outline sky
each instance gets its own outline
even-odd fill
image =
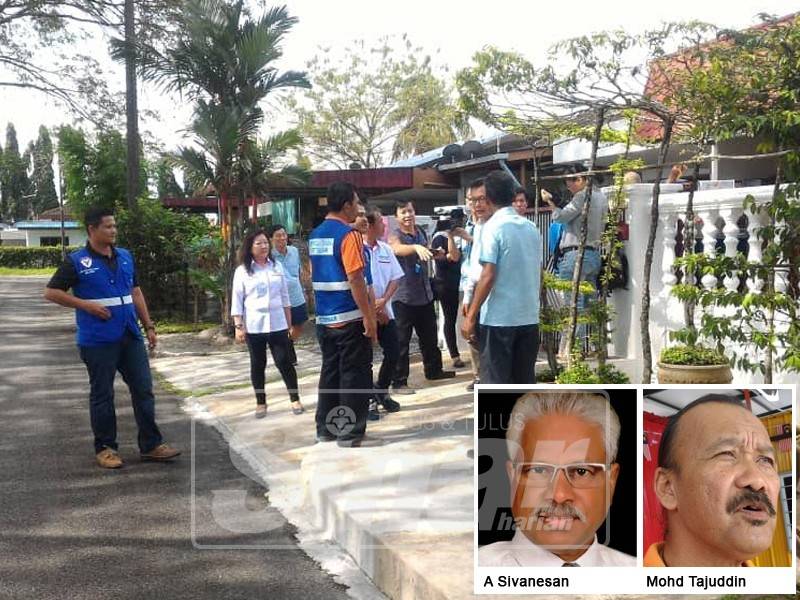
[[[520,52],[537,62],[556,41],[597,31],[621,28],[634,33],[658,26],[661,22],[696,19],[724,27],[742,28],[757,22],[756,14],[763,12],[783,16],[799,10],[797,0],[742,0],[726,2],[687,0],[652,2],[621,0],[593,1],[575,0],[566,3],[508,0],[495,5],[469,0],[458,2],[419,0],[386,1],[382,0],[288,0],[288,11],[300,21],[286,38],[281,68],[302,70],[320,47],[330,47],[334,53],[356,39],[365,39],[368,44],[384,36],[407,34],[412,43],[435,55],[435,61],[453,73],[470,64],[473,53],[487,45]],[[9,120],[15,124],[21,149],[36,136],[39,125],[56,126],[72,120],[68,112],[37,93],[0,87],[0,144],[5,144],[5,125]],[[168,98],[148,85],[140,88],[140,105],[160,111],[160,121],[143,124],[168,150],[181,142],[181,131],[190,117],[190,107],[179,98]],[[108,62],[115,75],[114,88],[123,89],[124,75],[120,68]],[[281,128],[288,125],[287,116],[276,114],[268,124]],[[97,57],[105,52],[104,41],[95,41]]]

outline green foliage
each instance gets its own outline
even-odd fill
[[[599,366],[596,372],[601,383],[616,384],[623,384],[630,383],[630,379],[626,374],[610,364]]]
[[[49,209],[58,207],[58,197],[56,191],[52,165],[53,159],[53,146],[49,131],[45,126],[40,126],[37,140],[35,144],[32,158],[33,166],[33,171],[31,179],[32,191],[34,195],[32,202],[33,213],[37,215]]]
[[[90,206],[101,206],[114,209],[126,206],[127,158],[127,146],[125,137],[117,130],[102,130],[97,132],[94,141],[90,140],[82,130],[63,125],[58,131],[59,152],[62,158],[65,184],[65,198],[71,211],[80,219]],[[146,189],[146,165],[143,161],[140,173],[140,189]]]
[[[622,384],[630,382],[629,377],[612,365],[608,364],[600,366],[594,370],[589,364],[581,360],[576,360],[571,368],[561,371],[556,379],[556,383],[561,384]]]
[[[663,364],[682,365],[692,365],[696,366],[709,365],[716,365],[729,364],[725,356],[715,349],[699,346],[678,345],[662,349],[660,360]]]
[[[162,155],[157,161],[155,165],[155,172],[157,195],[159,199],[169,198],[185,198],[186,194],[182,187],[178,184],[172,167],[168,158]]]
[[[165,334],[192,333],[203,331],[216,326],[216,323],[206,322],[191,323],[170,321],[159,321],[155,323],[157,334],[161,335]]]
[[[27,174],[27,165],[20,154],[16,131],[13,123],[8,123],[6,130],[6,139],[0,167],[1,206],[3,213],[2,218],[9,220],[23,220],[29,217],[30,198],[26,197],[30,195],[30,184]]]
[[[192,257],[191,250],[195,241],[209,234],[209,223],[201,216],[187,215],[169,210],[163,207],[158,200],[141,198],[135,211],[124,208],[117,209],[116,216],[119,233],[117,243],[132,250],[136,263],[138,281],[152,307],[152,312],[173,312],[181,277],[188,277],[188,270]]]
[[[432,66],[431,58],[415,47],[403,35],[401,48],[393,48],[391,38],[383,38],[376,47],[369,49],[361,39],[347,48],[343,58],[334,56],[326,49],[309,63],[313,86],[304,99],[289,99],[290,106],[296,113],[300,130],[307,143],[306,152],[322,163],[342,168],[356,162],[367,169],[383,165],[390,160],[421,153],[471,135],[472,131],[463,112],[459,111],[451,98],[451,89],[440,72]]]
[[[562,384],[597,384],[602,383],[597,373],[585,362],[577,361],[572,367],[561,372],[557,378],[555,383]]]
[[[4,267],[22,269],[39,269],[55,267],[59,266],[62,261],[62,255],[60,246],[35,247],[13,247],[0,246],[0,266]],[[67,248],[68,252],[74,251],[77,248]]]

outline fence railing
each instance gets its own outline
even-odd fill
[[[744,211],[744,199],[751,195],[758,206],[772,199],[773,186],[738,188],[720,185],[719,189],[696,190],[694,197],[695,231],[694,250],[709,255],[723,254],[730,257],[742,252],[750,262],[761,263],[763,242],[759,231],[765,224],[763,217]],[[650,281],[650,330],[654,363],[658,358],[660,351],[669,341],[669,332],[684,328],[684,307],[671,293],[671,288],[683,278],[672,265],[690,241],[685,239],[686,208],[688,195],[679,184],[662,184],[659,206],[660,220],[653,250],[653,260]],[[617,315],[616,328],[612,337],[614,354],[632,359],[641,358],[640,318],[642,305],[643,269],[649,231],[653,184],[636,184],[627,187],[630,238],[624,245],[630,268],[631,284],[628,290],[616,290],[612,299]],[[689,282],[710,289],[722,286],[727,289],[760,293],[765,283],[741,273],[728,276],[721,281],[709,273]],[[753,383],[760,382],[760,376],[736,371],[734,375],[734,382]],[[788,281],[787,273],[777,273],[776,290],[785,291]],[[790,381],[794,375],[779,374],[775,381]]]

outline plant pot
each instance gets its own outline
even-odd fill
[[[667,364],[658,362],[658,383],[685,384],[726,384],[731,383],[733,379],[729,364],[709,365],[681,365]]]

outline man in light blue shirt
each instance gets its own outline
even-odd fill
[[[269,234],[272,244],[272,258],[283,267],[287,283],[291,308],[292,334],[289,347],[291,363],[297,366],[297,357],[292,339],[298,339],[302,332],[303,325],[308,319],[306,300],[300,279],[301,262],[299,252],[296,247],[288,245],[288,236],[284,226],[280,224],[275,224],[269,228]]]
[[[482,229],[480,243],[481,273],[461,331],[468,340],[478,338],[481,367],[480,379],[482,383],[511,384],[535,383],[534,367],[539,345],[539,296],[542,252],[540,235],[534,224],[517,214],[512,206],[515,184],[510,176],[500,170],[491,172],[484,180],[485,193],[492,215]],[[476,334],[478,315],[480,327]]]

